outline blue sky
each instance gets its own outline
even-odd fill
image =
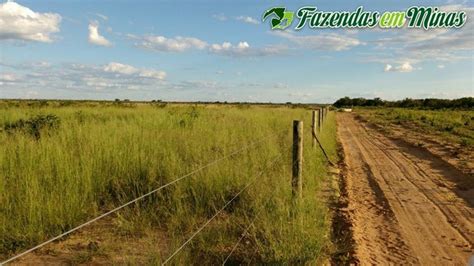
[[[380,97],[387,99],[438,97],[451,98],[474,96],[474,22],[474,5],[464,1],[316,1],[83,1],[20,1],[0,3],[0,98],[113,99],[150,100],[154,99],[196,101],[331,102],[343,96],[360,97]],[[312,5],[323,11],[353,11],[360,5],[371,11],[403,10],[414,5],[440,6],[446,10],[465,10],[469,21],[460,29],[415,30],[411,29],[383,30],[378,28],[357,30],[304,29],[300,31],[271,31],[268,21],[261,23],[262,12],[273,6],[284,6],[293,11],[304,5]]]

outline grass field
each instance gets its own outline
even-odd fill
[[[309,110],[285,107],[193,105],[80,103],[74,104],[48,103],[35,104],[1,102],[0,108],[0,252],[2,259],[45,240],[212,161],[223,157],[257,140],[261,141],[242,152],[209,167],[121,211],[115,224],[131,234],[138,235],[154,230],[165,230],[168,239],[166,251],[155,250],[147,260],[158,263],[162,261],[229,200],[254,179],[258,179],[212,222],[173,260],[184,263],[195,262],[199,253],[199,262],[218,263],[226,257],[246,227],[254,220],[244,245],[239,245],[231,259],[235,262],[294,263],[324,261],[333,250],[330,239],[330,211],[319,195],[328,178],[327,166],[320,150],[311,148],[310,124],[311,114]],[[291,166],[292,122],[295,118],[305,122],[304,148],[304,196],[296,215],[292,215],[291,178]],[[335,118],[330,112],[320,139],[334,161],[336,159]]]
[[[462,110],[425,110],[417,109],[395,108],[364,108],[356,110],[358,113],[371,122],[384,126],[392,124],[396,124],[404,126],[413,130],[430,134],[435,134],[448,141],[468,147],[474,147],[474,111]]]

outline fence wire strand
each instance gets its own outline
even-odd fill
[[[233,152],[218,159],[208,163],[178,178],[172,181],[134,199],[122,205],[100,215],[92,219],[46,241],[16,255],[4,261],[0,262],[0,265],[4,265],[13,261],[44,246],[76,231],[84,227],[118,211],[155,193],[161,190],[178,182],[183,179],[188,177],[202,170],[218,163],[219,162],[229,158],[246,150],[257,147],[257,144],[259,144],[266,140],[270,137],[277,134],[272,134],[262,138],[243,147]]]
[[[171,261],[171,259],[175,256],[188,244],[192,241],[195,236],[196,236],[208,225],[223,211],[240,195],[252,185],[257,179],[259,177],[265,173],[265,171],[262,171],[254,177],[250,182],[232,198],[220,209],[209,219],[197,230],[179,247],[160,265],[164,265]],[[272,166],[281,159],[283,155],[279,154],[267,167],[264,168],[266,169]]]
[[[255,216],[250,223],[244,230],[244,231],[241,236],[238,240],[234,245],[232,249],[228,255],[221,264],[224,266],[225,264],[230,258],[240,243],[247,234],[249,230],[255,222],[258,217],[262,211],[262,209],[259,209]],[[263,205],[265,206],[272,198],[271,197],[267,199]],[[298,162],[296,161],[294,161],[291,165],[290,170],[291,172],[292,167]],[[290,151],[291,149],[293,147],[290,147]]]
[[[322,151],[324,156],[327,161],[331,166],[336,167],[336,164],[331,161],[327,153],[322,144],[317,136],[315,132],[314,132],[312,127],[308,127],[311,129],[312,138],[315,139],[318,144],[318,145]]]

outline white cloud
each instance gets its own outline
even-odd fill
[[[150,69],[142,69],[141,71],[140,69],[139,76],[142,77],[156,79],[160,80],[164,80],[166,77],[166,72],[162,71],[158,71]]]
[[[28,41],[49,42],[53,42],[52,34],[60,31],[61,16],[59,14],[51,13],[43,13],[35,12],[26,7],[9,1],[4,3],[0,4],[0,40],[21,40]]]
[[[386,72],[404,72],[402,73],[412,72],[415,68],[409,63],[411,62],[405,62],[395,67],[391,66],[393,65],[387,64],[385,65],[384,70]]]
[[[247,16],[239,16],[235,18],[236,20],[244,22],[250,24],[259,24],[261,23],[257,20],[251,17]]]
[[[96,45],[108,47],[112,46],[112,43],[104,37],[99,33],[99,23],[96,21],[92,21],[91,23],[90,21],[88,28],[89,32],[89,36],[88,37],[89,43]]]
[[[235,45],[234,45],[229,42],[224,42],[221,44],[214,44],[210,45],[209,50],[210,53],[219,55],[239,57],[246,57],[265,56],[274,55],[283,53],[286,49],[286,47],[278,46],[268,46],[261,48],[254,48],[250,46],[248,42],[242,41]]]
[[[211,45],[210,50],[212,52],[218,53],[223,52],[229,51],[238,52],[242,52],[246,50],[250,47],[248,43],[246,42],[240,42],[235,46],[233,45],[229,42],[225,42],[221,45],[219,44],[215,44]]]
[[[107,19],[108,21],[108,17],[107,16],[100,13],[95,13],[96,16],[106,21]]]
[[[139,39],[140,41],[137,46],[148,49],[156,51],[173,52],[183,52],[190,49],[199,49],[201,50],[207,47],[207,43],[197,38],[191,37],[184,37],[178,36],[174,38],[168,38],[163,36],[153,35],[141,37],[134,37]]]
[[[444,69],[445,67],[445,65],[441,64],[440,64],[436,66],[440,69]]]
[[[234,45],[229,42],[224,42],[221,44],[210,44],[203,40],[192,37],[186,37],[178,36],[173,38],[157,35],[151,35],[139,36],[132,34],[126,34],[125,36],[129,39],[136,41],[135,46],[153,51],[162,52],[185,52],[191,50],[206,50],[213,54],[229,56],[263,56],[279,54],[283,53],[286,49],[286,46],[271,45],[259,48],[250,47],[249,43],[245,41],[242,41]]]
[[[338,51],[347,50],[353,47],[364,44],[363,42],[352,36],[348,36],[340,34],[334,33],[329,33],[317,35],[297,35],[296,33],[289,31],[276,31],[271,33],[273,34],[286,39],[293,43],[306,48],[316,50]]]
[[[1,73],[0,76],[0,82],[14,82],[18,80],[18,78],[15,74],[11,73]]]
[[[132,75],[136,74],[136,76],[144,78],[149,78],[153,79],[162,80],[166,78],[166,72],[162,71],[152,70],[154,69],[137,68],[133,66],[115,62],[111,62],[103,67],[103,71],[110,73],[112,73],[124,75]]]
[[[212,17],[213,18],[220,21],[226,21],[228,19],[224,14],[220,13],[221,14],[213,14]]]
[[[105,72],[122,74],[129,75],[133,74],[138,72],[138,69],[132,66],[119,63],[115,62],[108,63],[110,64],[105,65],[103,69]]]

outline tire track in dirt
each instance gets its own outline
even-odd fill
[[[362,264],[425,264],[435,265],[444,264],[465,265],[473,252],[472,244],[474,236],[472,203],[468,200],[459,198],[457,194],[449,190],[450,185],[445,173],[454,173],[444,164],[440,164],[429,156],[420,156],[416,150],[411,150],[406,147],[401,148],[397,144],[373,130],[365,127],[355,120],[353,114],[338,114],[338,136],[344,150],[348,172],[346,181],[355,243],[355,255]]]

